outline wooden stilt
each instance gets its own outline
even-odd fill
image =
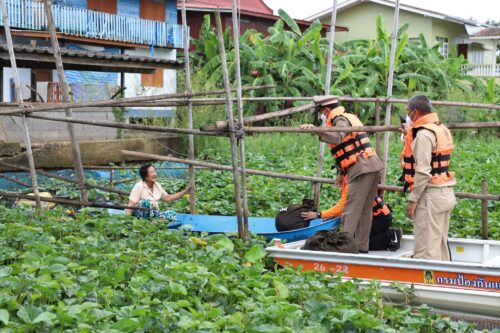
[[[391,38],[391,45],[390,58],[388,78],[387,98],[392,98],[393,86],[394,71],[395,61],[395,55],[398,41],[397,36],[398,30],[399,14],[400,0],[396,0],[394,15],[393,31]],[[381,183],[385,185],[388,158],[390,133],[385,131],[384,136],[383,163],[384,161],[385,170],[382,176]],[[391,109],[392,105],[390,102],[386,104],[385,125],[388,126],[391,124]]]
[[[190,38],[188,29],[187,25],[186,10],[186,0],[182,0],[182,22],[183,30],[184,52],[185,71],[185,75],[186,95],[191,93],[190,67],[189,44]],[[194,166],[190,165],[188,173],[190,189],[189,193],[190,203],[190,210],[191,214],[196,214],[196,205],[195,182],[195,171]],[[193,107],[192,102],[189,98],[187,102],[188,125],[188,129],[193,129]],[[194,135],[190,134],[188,137],[188,156],[190,159],[194,159]]]
[[[239,22],[237,12],[237,5],[236,0],[232,0],[232,10],[233,32],[233,42],[235,54],[236,80],[237,103],[238,119],[238,126],[243,127],[244,120],[243,109],[241,75],[240,55],[239,44]],[[247,187],[246,164],[246,155],[245,148],[244,131],[239,139],[241,171],[241,184],[243,212],[243,226],[245,239],[249,239],[249,233],[248,220],[249,216],[248,203]]]
[[[235,128],[234,124],[232,103],[231,98],[231,92],[227,64],[222,27],[220,13],[218,10],[213,13],[215,14],[216,28],[220,54],[224,85],[226,93],[226,109],[228,120],[229,132],[229,136],[231,147],[231,153],[233,172],[234,189],[236,206],[236,212],[238,227],[238,234],[240,238],[244,238],[244,229],[242,221],[242,211],[241,200],[240,181],[238,171],[237,141]]]
[[[7,43],[16,92],[16,99],[20,108],[24,113],[25,107],[23,100],[21,85],[16,61],[10,27],[10,23],[5,0],[0,0],[0,4],[3,18],[3,22]],[[41,204],[36,173],[35,170],[35,165],[32,150],[31,142],[27,120],[23,112],[22,117],[23,137],[26,148],[26,152],[32,183],[37,210],[41,210]]]
[[[334,51],[335,28],[337,11],[337,0],[333,0],[333,4],[331,18],[328,55],[325,79],[325,95],[329,95],[331,87],[331,80],[332,62]],[[322,175],[325,146],[325,142],[320,142],[319,150],[319,154],[317,164],[317,171],[316,176],[321,177]],[[319,207],[321,184],[316,182],[313,186],[313,200],[316,207]]]
[[[70,88],[65,76],[58,39],[55,27],[51,4],[51,0],[44,0],[44,5],[45,15],[47,20],[56,68],[61,88],[63,102],[71,102],[70,92]],[[80,196],[82,201],[88,201],[88,193],[85,185],[85,181],[79,145],[77,141],[75,129],[73,123],[67,123],[73,158],[76,176],[80,190]],[[64,110],[67,118],[72,118],[73,115],[71,107]]]

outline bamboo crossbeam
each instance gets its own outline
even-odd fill
[[[50,111],[68,108],[79,108],[98,107],[117,106],[123,103],[134,102],[139,102],[160,100],[183,97],[185,98],[190,97],[223,94],[225,90],[212,90],[212,91],[184,93],[177,93],[161,94],[149,96],[130,97],[126,98],[112,99],[97,101],[74,102],[32,106],[25,111],[30,113],[35,112]],[[14,108],[0,111],[0,116],[5,115],[12,115],[25,112],[23,108]],[[263,85],[261,86],[249,86],[241,88],[245,91],[264,89],[272,88],[272,85]]]
[[[119,128],[123,129],[136,130],[167,133],[174,134],[189,134],[198,135],[221,136],[227,136],[227,133],[208,133],[193,129],[166,127],[162,126],[154,126],[135,124],[129,124],[107,121],[97,121],[80,119],[72,118],[72,119],[60,117],[47,116],[31,114],[28,114],[27,117],[37,119],[52,121],[66,122],[80,124],[95,126],[100,127]]]
[[[56,179],[71,183],[78,185],[79,184],[78,180],[77,180],[56,174],[36,169],[38,170],[35,171],[39,174],[47,177]],[[122,196],[128,196],[129,193],[124,191],[95,184],[85,182],[86,187],[93,188],[104,191],[118,194]],[[0,165],[10,168],[15,169],[26,171],[29,171],[29,168],[9,163],[0,161]]]
[[[232,167],[230,166],[203,161],[184,159],[173,157],[125,150],[121,150],[123,155],[150,159],[153,160],[167,161],[187,164],[191,164],[209,169],[228,171],[233,171]],[[285,179],[301,181],[314,182],[330,184],[335,184],[335,180],[329,178],[308,176],[294,175],[283,173],[274,172],[252,169],[247,169],[247,173],[254,175]],[[500,195],[459,192],[455,192],[456,197],[464,199],[472,199],[494,201],[500,201]],[[378,189],[391,192],[403,192],[403,186],[385,185],[379,185]]]
[[[66,205],[85,207],[106,208],[119,209],[126,210],[124,209],[135,210],[148,211],[148,208],[138,207],[133,207],[114,204],[110,204],[97,202],[85,202],[67,199],[59,198],[51,198],[41,197],[40,201],[44,202],[48,202]],[[33,200],[34,198],[33,196],[19,193],[2,191],[0,189],[0,197],[6,197],[18,199],[22,199]]]
[[[395,125],[391,125],[389,126],[370,126],[342,128],[326,127],[320,127],[308,129],[303,129],[296,127],[245,127],[244,130],[247,133],[314,133],[337,132],[388,132],[386,131],[395,132],[399,132],[402,127]],[[496,128],[500,128],[500,122],[471,122],[467,123],[459,123],[445,124],[450,129],[465,129]]]

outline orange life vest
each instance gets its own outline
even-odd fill
[[[383,217],[387,217],[391,215],[391,211],[387,205],[385,204],[380,196],[376,195],[376,197],[372,205],[373,207],[372,218],[374,219]]]
[[[431,183],[437,185],[445,183],[454,177],[454,173],[449,171],[449,167],[451,160],[451,154],[454,149],[453,139],[448,128],[441,124],[436,113],[431,113],[420,118],[415,122],[410,130],[405,137],[403,150],[401,154],[401,160],[403,172],[401,178],[404,183],[404,191],[406,191],[409,187],[411,191],[414,180],[416,165],[412,149],[412,143],[418,131],[424,128],[432,131],[436,136],[436,149],[432,151],[431,164],[432,169],[431,172],[432,178]]]
[[[375,151],[372,147],[368,135],[364,132],[353,132],[347,134],[343,139],[340,144],[336,146],[332,144],[329,144],[332,154],[336,161],[336,166],[340,171],[344,171],[357,162],[358,157],[368,158],[368,157],[376,155]],[[335,118],[341,116],[347,119],[352,127],[364,126],[355,114],[346,113],[344,107],[337,107],[330,112],[326,121],[325,127],[332,127]]]

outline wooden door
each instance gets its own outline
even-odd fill
[[[457,52],[459,56],[462,55],[464,56],[464,59],[467,59],[468,55],[468,44],[459,44],[457,48]]]
[[[165,0],[140,0],[140,18],[153,20],[165,22],[166,18],[166,7]]]
[[[117,13],[117,0],[87,0],[87,9],[106,13],[115,14]]]

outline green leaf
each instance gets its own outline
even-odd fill
[[[34,319],[32,323],[35,324],[35,323],[44,322],[50,325],[51,324],[52,324],[53,319],[57,318],[57,317],[54,313],[46,312],[42,312]]]
[[[228,252],[232,252],[234,249],[234,244],[229,238],[225,237],[224,237],[220,239],[215,243],[215,245],[216,247],[221,248]]]
[[[246,252],[244,256],[245,260],[246,260],[251,263],[255,263],[257,262],[266,256],[266,252],[264,248],[260,245],[254,245]]]
[[[277,280],[274,280],[274,285],[276,293],[277,296],[281,298],[285,299],[289,297],[290,292],[287,286],[281,282]]]
[[[170,286],[169,287],[172,293],[177,294],[187,295],[187,289],[181,284],[173,282],[170,282]]]
[[[125,318],[118,321],[112,325],[112,329],[118,330],[122,332],[135,332],[141,325],[141,324],[137,319],[129,318]]]
[[[301,31],[298,25],[292,17],[282,9],[278,9],[278,14],[281,18],[289,27],[294,33],[300,36],[302,35]]]
[[[6,325],[10,322],[9,321],[10,316],[8,311],[4,309],[0,309],[0,322],[1,322],[5,325]]]
[[[8,277],[13,270],[13,268],[9,266],[5,266],[0,268],[0,278]]]

